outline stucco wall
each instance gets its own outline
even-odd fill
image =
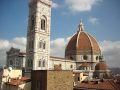
[[[48,71],[47,78],[48,82],[47,80],[47,90],[73,90],[73,80],[72,71]]]
[[[61,65],[61,69],[64,70],[75,70],[76,69],[76,65],[75,61],[69,60],[63,58],[51,57],[50,60],[49,65],[49,69],[52,70],[54,69],[54,65]],[[71,68],[71,66],[72,66],[72,67]]]

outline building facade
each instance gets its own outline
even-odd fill
[[[22,70],[16,69],[12,69],[12,67],[8,67],[10,68],[4,68],[2,72],[2,74],[0,71],[1,75],[0,73],[0,90],[30,90],[31,88],[31,79],[26,77],[23,77],[22,74]]]
[[[26,53],[20,51],[20,49],[15,48],[11,47],[9,51],[6,52],[7,56],[6,65],[8,67],[12,67],[17,69],[21,69],[25,68],[26,60]]]

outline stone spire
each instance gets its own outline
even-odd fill
[[[80,20],[80,23],[78,27],[79,27],[79,31],[84,31],[84,23],[83,25],[82,20]]]

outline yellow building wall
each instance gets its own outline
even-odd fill
[[[18,78],[22,76],[22,70],[10,69],[12,70],[8,69],[4,69],[3,72],[1,86],[1,90],[7,90],[5,89],[4,89],[6,85],[5,84],[5,83],[10,81],[10,78]]]
[[[76,73],[72,76],[74,76],[74,81],[75,83],[84,81],[88,79],[88,78],[87,74],[85,77],[84,73]]]
[[[88,77],[89,76],[84,76],[84,73],[80,73],[80,82],[85,81]]]

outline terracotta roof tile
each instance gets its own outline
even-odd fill
[[[94,89],[107,90],[120,90],[118,86],[116,85],[117,84],[113,82],[115,81],[111,81],[107,80],[108,81],[99,82],[101,81],[97,82],[86,82],[78,83],[76,87],[74,88],[81,88]]]
[[[80,31],[78,32],[72,37],[68,43],[67,48],[66,46],[65,54],[66,58],[68,56],[79,54],[89,53],[87,54],[96,53],[101,53],[100,47],[99,46],[97,42],[94,37],[91,36],[87,33],[83,31]]]
[[[95,70],[107,70],[108,67],[107,66],[104,62],[101,62],[97,64],[96,63]]]
[[[10,82],[7,82],[7,84],[17,86],[21,84],[27,82],[25,81],[30,81],[30,78],[26,77],[22,77],[21,79],[16,78],[12,78]]]

